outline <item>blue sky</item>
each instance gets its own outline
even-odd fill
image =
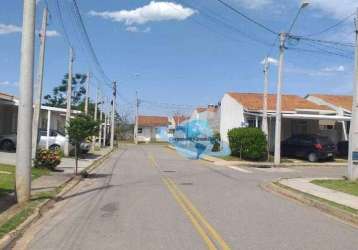
[[[143,103],[140,111],[145,114],[170,114],[179,109],[173,106],[155,105],[157,103],[168,103],[185,105],[186,111],[195,106],[217,103],[226,91],[262,92],[263,84],[263,77],[261,61],[271,48],[255,40],[259,40],[271,45],[276,36],[251,23],[221,5],[215,0],[146,1],[142,0],[131,1],[117,0],[98,1],[94,0],[77,0],[82,15],[94,48],[106,74],[119,82],[120,101],[119,107],[128,112],[132,112],[136,89],[142,99],[155,103]],[[323,54],[302,53],[302,51],[288,50],[285,59],[285,71],[284,92],[302,95],[309,93],[322,93],[351,94],[353,78],[353,59]],[[18,88],[22,10],[22,0],[9,0],[3,2],[0,11],[0,91],[14,94],[18,94]],[[358,5],[355,0],[312,0],[310,6],[301,13],[292,33],[303,35],[314,33],[334,24],[351,14]],[[242,12],[278,32],[286,30],[299,8],[300,0],[225,0]],[[44,94],[49,93],[67,71],[68,47],[58,16],[55,0],[48,0],[51,16],[49,24],[46,57]],[[76,53],[74,72],[86,72],[95,67],[82,48],[80,37],[69,11],[69,0],[63,0],[65,26]],[[343,24],[328,32],[311,38],[349,42],[353,42],[353,16]],[[96,80],[92,81],[91,89],[98,83],[105,96],[110,96],[110,90],[103,82],[99,73],[95,70]],[[270,76],[270,91],[275,92],[277,67],[272,64]],[[37,29],[40,29],[42,12],[45,1],[40,0],[37,6]],[[291,42],[287,46],[295,48],[303,46],[301,41],[297,43]],[[271,57],[277,58],[277,45],[272,51]],[[352,48],[347,48],[345,53],[352,56],[353,52]],[[36,43],[36,56],[37,58],[39,39]],[[230,24],[236,28],[229,27],[222,22]]]

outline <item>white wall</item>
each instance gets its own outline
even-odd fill
[[[227,134],[229,130],[234,128],[241,127],[244,121],[244,110],[242,105],[240,104],[230,96],[227,94],[225,94],[221,102],[221,107],[220,128],[220,133],[222,141],[226,143],[230,143],[229,142]]]
[[[143,127],[139,126],[139,128],[142,128],[142,133],[139,133],[138,131],[138,141],[141,142],[149,142],[153,141],[162,142],[168,141],[168,128],[166,127],[159,127],[161,126],[155,127]],[[163,132],[161,133],[156,133],[156,129],[158,129]]]

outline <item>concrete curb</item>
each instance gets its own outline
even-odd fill
[[[334,163],[330,162],[324,163],[318,163],[300,162],[286,163],[282,163],[279,165],[274,165],[274,163],[268,162],[256,162],[244,161],[240,162],[236,161],[229,161],[219,158],[213,156],[205,155],[201,155],[199,159],[204,160],[213,163],[217,163],[218,165],[229,166],[227,165],[234,166],[254,167],[259,168],[268,168],[279,167],[283,168],[296,167],[318,167],[322,166],[327,167],[346,167],[348,163]],[[176,150],[176,148],[171,145],[167,145],[167,148],[174,150]]]
[[[261,186],[264,190],[278,194],[294,200],[309,206],[314,207],[325,213],[330,215],[351,225],[358,228],[358,214],[352,213],[350,212],[330,204],[331,201],[327,200],[293,189],[282,184],[277,184],[273,182],[266,184],[262,184]],[[339,205],[341,204],[336,204]]]
[[[62,184],[63,188],[54,198],[45,200],[36,207],[31,215],[15,229],[2,237],[0,240],[0,249],[10,249],[11,245],[19,238],[22,236],[26,229],[27,229],[35,222],[40,218],[41,218],[45,211],[51,208],[53,204],[62,199],[62,197],[70,191],[76,186],[80,183],[83,178],[80,176],[71,176],[66,182]],[[110,155],[116,150],[112,150],[107,153],[95,161],[84,169],[90,173],[94,171],[98,167],[106,160],[110,157]]]

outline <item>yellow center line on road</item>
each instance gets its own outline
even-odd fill
[[[198,233],[202,238],[206,245],[209,250],[217,250],[217,249],[214,244],[210,239],[203,228],[201,226],[190,211],[185,205],[180,198],[176,192],[171,186],[168,180],[167,181],[165,177],[162,179],[165,184],[176,201],[178,203],[185,213],[194,227]]]
[[[198,233],[201,236],[209,250],[220,249],[230,250],[230,247],[228,245],[220,235],[206,219],[179,188],[171,178],[163,176],[161,178],[163,182],[171,193],[173,197],[183,210]],[[148,157],[154,168],[159,168],[159,164],[158,164],[153,155],[149,154]],[[221,247],[217,248],[214,243],[215,242]]]
[[[175,183],[175,182],[168,177],[167,178],[168,180],[171,185],[177,192],[179,196],[182,200],[184,203],[195,217],[206,229],[211,238],[215,240],[221,247],[221,249],[229,250],[230,248],[228,245],[220,235],[214,228],[204,217],[200,212],[187,197],[179,188]]]

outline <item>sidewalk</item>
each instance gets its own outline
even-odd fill
[[[57,188],[62,186],[73,178],[75,170],[75,160],[72,158],[63,158],[60,165],[55,169],[58,171],[50,172],[50,175],[44,175],[32,181],[31,188],[31,195],[46,192],[56,191]],[[10,215],[16,213],[19,209],[16,205],[15,201],[14,192],[9,194],[1,197],[0,202],[1,209],[0,210],[0,225],[6,221]],[[106,148],[96,152],[92,154],[87,155],[87,158],[79,160],[78,173],[87,168],[97,160],[101,158],[110,152],[110,148]],[[15,165],[15,162],[12,162],[11,159],[15,160],[14,153],[11,157],[7,158],[7,164]],[[1,164],[5,159],[0,159]]]
[[[358,210],[358,197],[356,196],[341,192],[335,190],[322,187],[311,183],[311,181],[320,179],[324,180],[325,179],[333,179],[331,178],[298,178],[296,179],[284,179],[277,182],[280,184],[299,191],[305,193],[327,200],[348,207]]]
[[[39,178],[34,180],[32,184],[32,194],[40,192],[48,191],[52,191],[65,183],[71,178],[72,178],[75,172],[75,158],[61,158],[61,164],[56,168],[57,172],[51,172],[51,175],[43,176]],[[85,169],[98,159],[110,152],[109,148],[104,149],[99,150],[101,151],[97,151],[93,154],[86,155],[84,159],[79,159],[78,166],[78,173]]]

